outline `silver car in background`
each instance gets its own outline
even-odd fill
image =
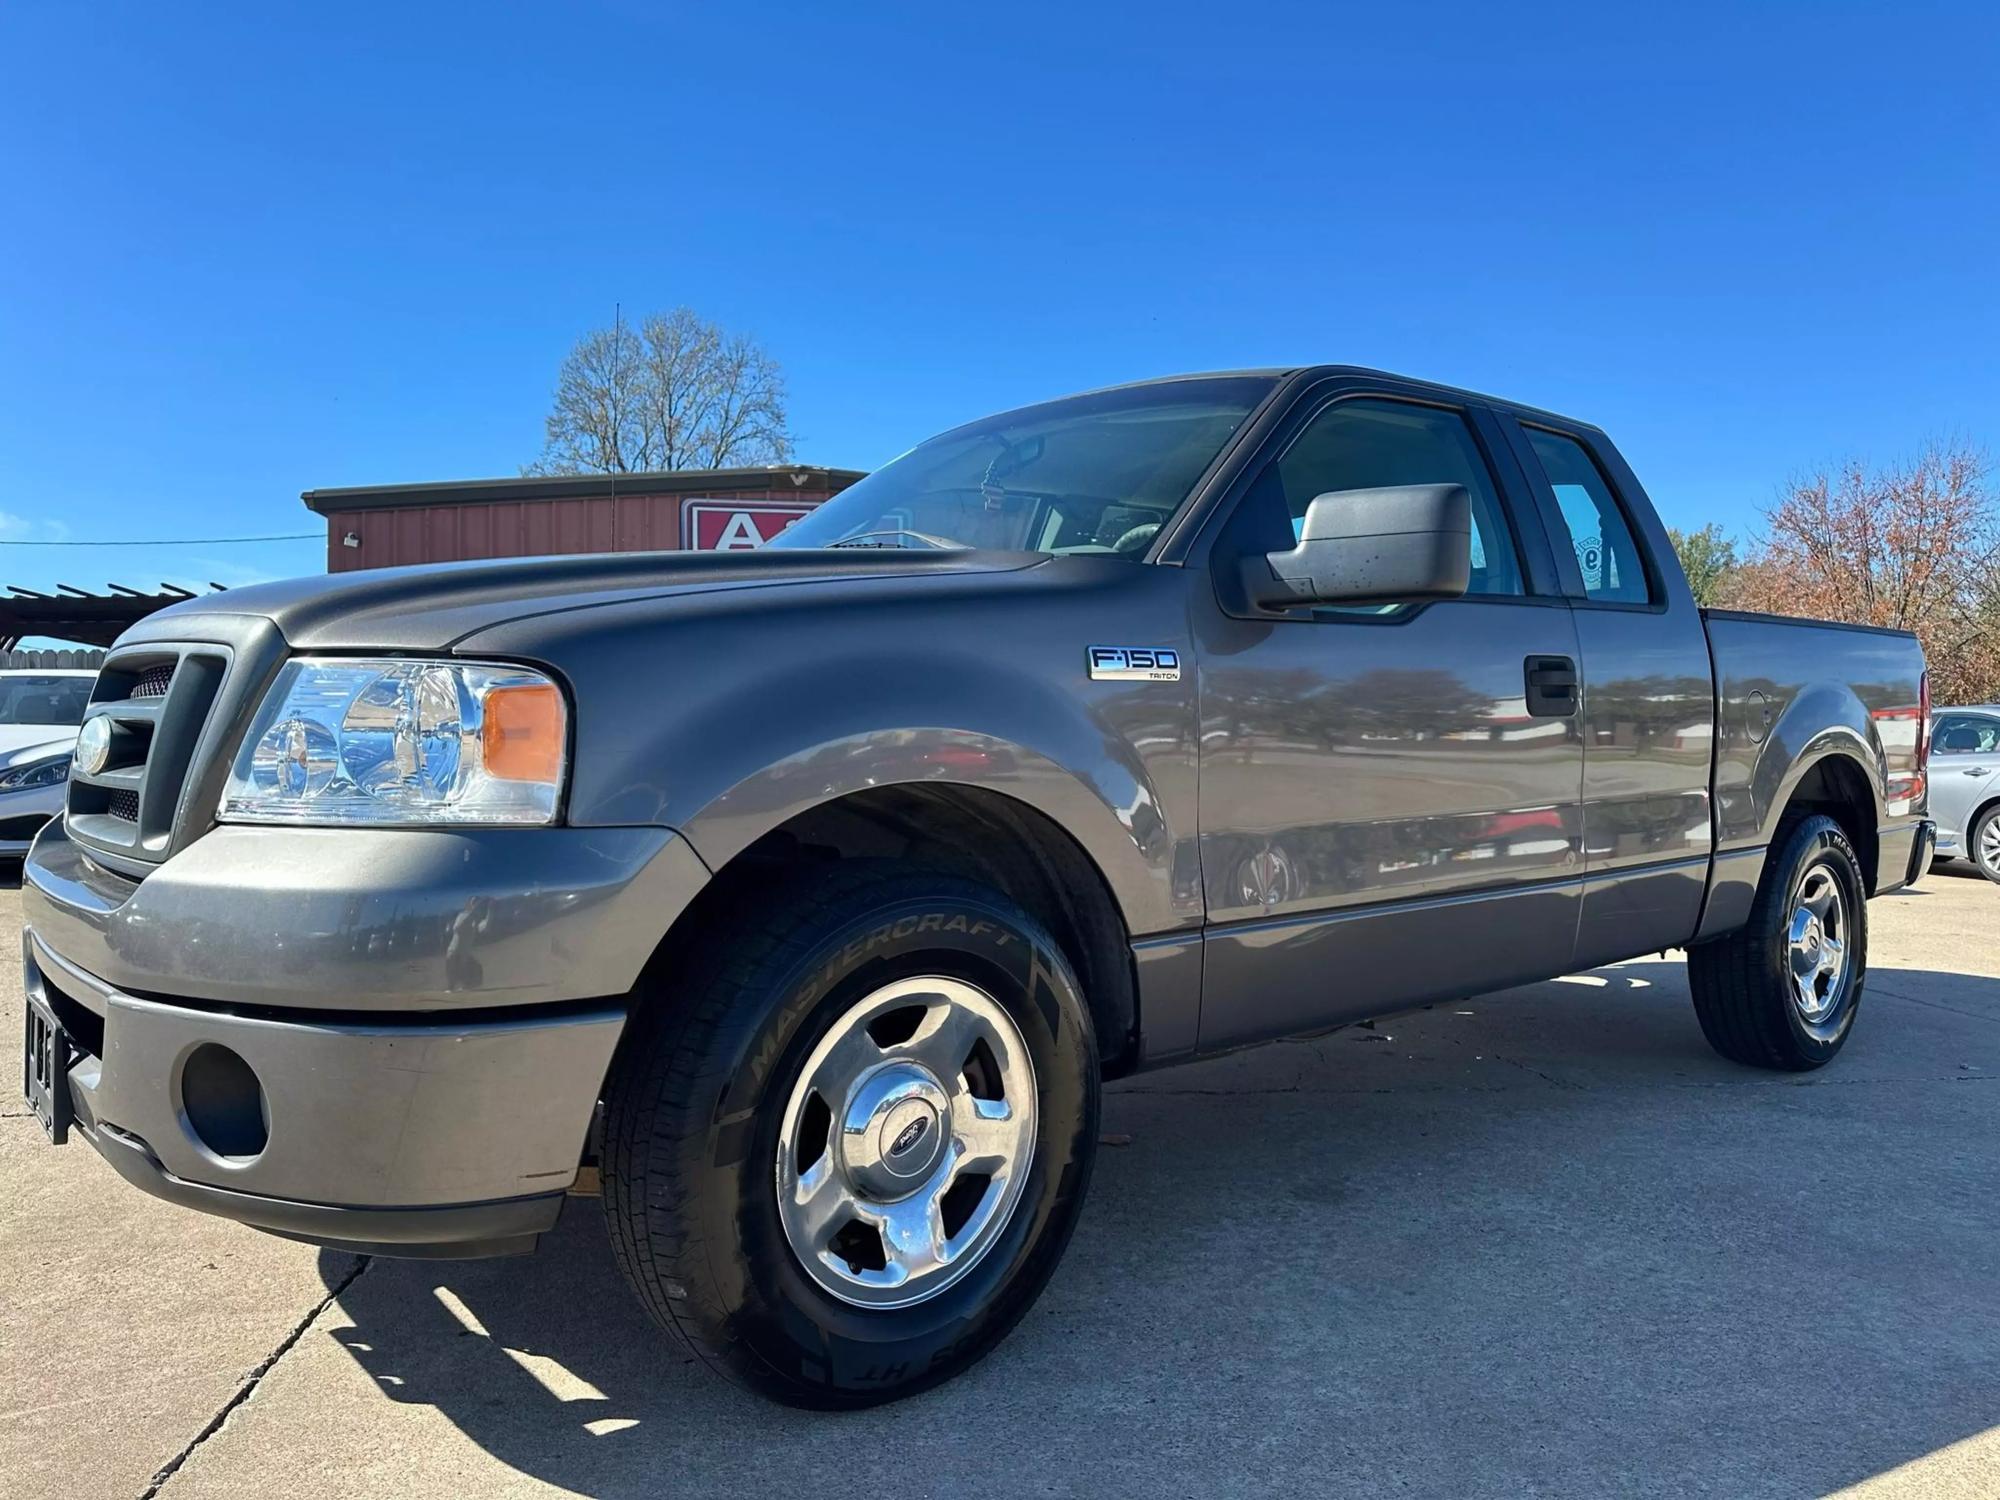
[[[1934,718],[1930,764],[1930,811],[1937,824],[1937,857],[1969,858],[1987,878],[2000,883],[2000,704],[1942,710]]]
[[[72,754],[96,672],[89,670],[0,670],[0,860],[21,858],[43,825],[62,811]]]

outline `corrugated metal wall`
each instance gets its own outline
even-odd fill
[[[328,513],[328,571],[337,572],[405,564],[483,558],[595,552],[670,550],[682,547],[681,516],[686,494],[642,494],[616,497],[458,503]],[[730,502],[825,500],[834,490],[786,487],[782,490],[730,491],[722,498]],[[359,539],[356,547],[344,544],[349,534]]]

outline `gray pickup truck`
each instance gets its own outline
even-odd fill
[[[650,1313],[722,1373],[795,1405],[860,1406],[925,1388],[992,1349],[1048,1282],[1078,1217],[1096,1150],[1101,1079],[1682,946],[1701,1030],[1725,1058],[1768,1069],[1819,1067],[1849,1036],[1867,973],[1866,902],[1927,868],[1925,671],[1910,635],[1698,610],[1642,488],[1601,431],[1510,403],[1350,367],[1161,379],[975,421],[914,448],[756,552],[515,559],[277,583],[178,605],[129,632],[108,657],[79,737],[65,810],[25,862],[27,1093],[56,1141],[76,1132],[143,1191],[300,1240],[396,1256],[466,1256],[530,1250],[593,1163],[615,1256]]]

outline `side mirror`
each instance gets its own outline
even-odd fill
[[[1460,485],[1437,484],[1347,490],[1322,494],[1310,501],[1296,547],[1248,558],[1243,566],[1250,599],[1269,609],[1315,604],[1397,603],[1462,597],[1469,585],[1471,564],[1471,511],[1469,493]]]

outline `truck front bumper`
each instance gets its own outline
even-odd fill
[[[662,933],[707,878],[698,858],[666,830],[359,831],[219,828],[136,885],[98,869],[52,825],[23,867],[24,955],[27,998],[61,1027],[63,1113],[128,1182],[165,1199],[313,1243],[394,1255],[485,1255],[527,1250],[554,1222],[580,1161],[632,987]]]

